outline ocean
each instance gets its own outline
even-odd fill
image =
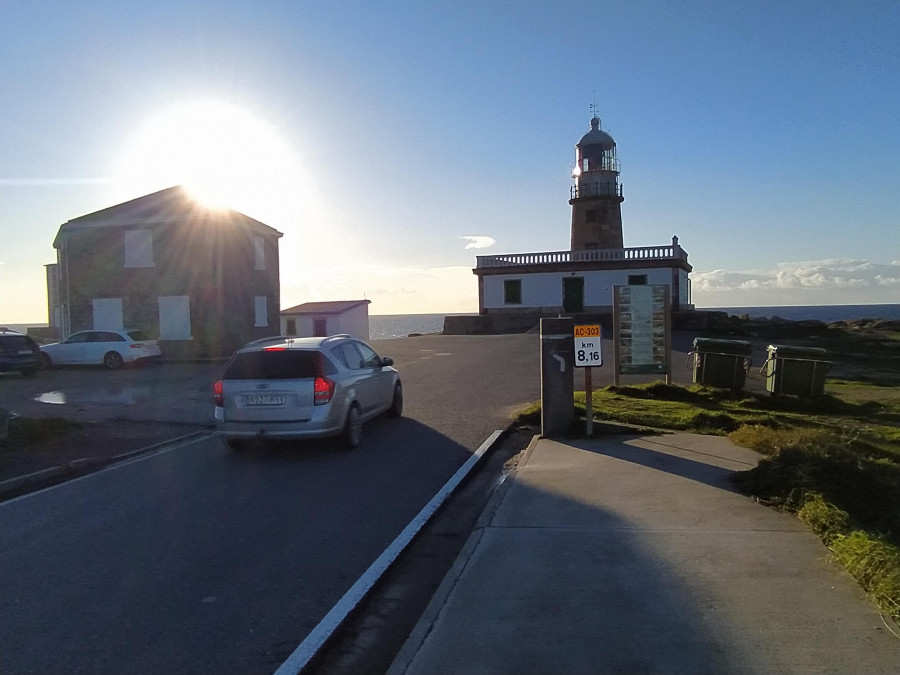
[[[778,317],[789,320],[819,320],[827,323],[842,320],[873,318],[900,320],[900,304],[878,304],[870,305],[777,306],[745,307],[713,307],[696,309],[710,311],[723,311],[735,316],[746,315],[758,318]],[[412,333],[441,333],[445,314],[410,314],[406,315],[370,315],[370,339],[381,339],[405,337]]]

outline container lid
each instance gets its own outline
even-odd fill
[[[826,349],[815,347],[806,347],[783,345],[772,345],[770,344],[767,349],[770,357],[797,358],[812,360],[820,360],[831,356],[830,352]]]
[[[700,352],[721,353],[739,355],[750,355],[752,349],[750,343],[746,341],[705,338],[694,338],[694,350]]]

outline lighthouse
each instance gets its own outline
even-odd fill
[[[572,173],[574,184],[570,189],[571,222],[569,250],[498,254],[478,256],[473,272],[478,278],[479,315],[475,317],[446,317],[444,334],[507,332],[533,328],[538,317],[572,316],[592,321],[611,316],[615,309],[615,290],[617,286],[666,286],[673,311],[692,311],[690,274],[692,269],[676,235],[668,243],[624,248],[621,205],[624,200],[615,141],[601,126],[601,121],[592,108],[590,129],[576,145],[576,163]]]
[[[573,173],[574,184],[571,188],[569,203],[572,207],[571,234],[570,250],[575,251],[590,249],[623,249],[621,204],[624,200],[622,186],[618,181],[619,173],[619,164],[616,154],[616,143],[610,135],[601,129],[601,121],[595,114],[590,121],[591,128],[576,145],[576,163]]]

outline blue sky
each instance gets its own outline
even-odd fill
[[[624,191],[623,217],[625,246],[665,245],[677,233],[693,267],[693,297],[698,306],[900,303],[900,2],[892,1],[672,2],[412,2],[190,1],[122,2],[2,0],[0,15],[0,323],[46,322],[45,264],[56,261],[52,242],[59,225],[75,217],[182,182],[215,178],[238,209],[281,230],[282,306],[314,300],[370,298],[372,314],[477,311],[476,255],[568,249],[574,145],[588,129],[592,102],[617,143]]]

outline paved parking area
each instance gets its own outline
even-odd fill
[[[218,362],[192,363],[172,363],[160,362],[114,371],[90,367],[70,367],[40,371],[36,376],[28,378],[15,374],[0,375],[0,408],[28,417],[59,417],[81,422],[97,422],[113,419],[207,425],[214,423],[211,387],[223,364]]]

